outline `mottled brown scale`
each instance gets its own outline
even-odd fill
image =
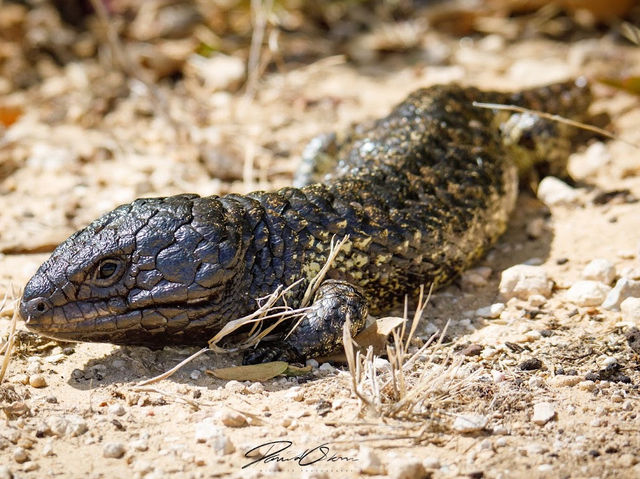
[[[328,273],[315,301],[295,334],[274,346],[251,351],[247,359],[254,362],[276,358],[295,359],[326,353],[340,344],[342,324],[349,315],[355,332],[363,325],[368,310],[376,314],[388,310],[421,285],[444,285],[484,254],[504,230],[517,195],[518,175],[535,176],[536,172],[564,174],[573,131],[570,127],[535,117],[475,107],[473,101],[512,104],[578,119],[584,116],[592,98],[587,87],[570,82],[509,94],[445,85],[417,90],[383,119],[353,129],[339,142],[334,134],[315,139],[306,150],[296,187],[276,191],[202,198],[194,195],[138,200],[108,213],[60,245],[26,286],[20,309],[30,328],[56,338],[158,346],[174,343],[204,343],[229,321],[256,310],[257,299],[302,279],[287,297],[288,305],[298,307],[308,282],[326,261],[332,238],[349,238]],[[119,277],[100,278],[100,271],[115,271]],[[99,269],[106,262],[116,262],[105,269]]]

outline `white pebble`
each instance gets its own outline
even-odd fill
[[[9,467],[5,465],[0,465],[0,479],[13,479],[13,474]]]
[[[242,414],[238,412],[231,409],[223,409],[216,414],[217,419],[226,426],[231,427],[243,427],[247,425],[247,418]]]
[[[505,310],[505,303],[495,303],[489,306],[479,308],[476,312],[477,315],[484,318],[489,318],[494,319],[499,317],[501,313]]]
[[[597,281],[601,282],[608,285],[614,281],[616,276],[616,268],[611,262],[603,258],[597,258],[588,263],[582,272],[583,279]]]
[[[184,72],[187,77],[196,78],[210,91],[223,90],[232,90],[241,82],[245,74],[245,64],[240,58],[226,55],[221,53],[217,53],[209,57],[205,57],[197,54],[192,55],[187,58]]]
[[[572,154],[569,159],[568,170],[572,177],[578,179],[585,179],[590,177],[607,164],[611,160],[611,156],[605,144],[601,142],[594,142],[583,152]]]
[[[538,466],[538,471],[544,473],[545,473],[549,472],[553,470],[553,465],[549,464],[542,464]]]
[[[305,363],[306,366],[311,366],[313,370],[314,369],[318,368],[319,364],[317,360],[313,359],[308,359]]]
[[[245,389],[245,385],[239,381],[235,380],[230,380],[225,384],[224,389],[227,391],[236,393],[240,393],[244,391]]]
[[[505,374],[501,371],[496,370],[492,370],[491,373],[492,378],[494,383],[499,383],[504,382],[506,378]]]
[[[457,416],[453,424],[453,429],[460,433],[470,433],[482,431],[486,427],[488,423],[488,419],[486,416],[475,414],[466,414]]]
[[[538,185],[537,195],[540,200],[548,206],[553,206],[563,204],[570,204],[575,203],[579,196],[579,192],[578,191],[556,177],[546,176]]]
[[[421,461],[413,457],[406,457],[399,461],[394,461],[393,467],[391,472],[390,477],[397,479],[423,479],[426,475],[425,467]]]
[[[616,311],[620,308],[621,304],[626,298],[633,297],[640,297],[640,281],[635,280],[624,277],[618,280],[612,290],[608,294],[605,300],[602,304],[602,308],[609,310]]]
[[[545,383],[543,379],[539,377],[535,376],[533,376],[529,379],[528,383],[530,388],[534,389],[536,388],[540,388],[544,387]]]
[[[385,474],[385,469],[382,463],[379,458],[376,454],[371,448],[367,447],[361,447],[358,457],[358,464],[362,473],[369,475],[380,475]]]
[[[541,426],[545,424],[549,421],[553,419],[556,415],[555,405],[553,403],[545,402],[541,402],[534,405],[532,420],[534,423]]]
[[[59,437],[67,435],[74,437],[81,435],[88,430],[85,419],[77,415],[67,415],[62,417],[50,417],[45,421],[53,434]]]
[[[120,404],[113,404],[108,408],[108,412],[113,415],[119,416],[123,416],[126,412],[125,408]]]
[[[318,369],[322,371],[325,371],[332,372],[336,370],[330,363],[324,363],[320,365]]]
[[[286,394],[286,397],[291,400],[298,402],[303,401],[304,397],[304,393],[302,389],[298,386],[296,386],[289,389]]]
[[[602,368],[606,368],[614,365],[618,363],[618,361],[616,357],[610,356],[605,356],[599,360],[600,363]]]
[[[148,450],[148,441],[145,439],[140,438],[142,439],[138,439],[131,441],[130,441],[129,445],[132,450],[143,452]]]
[[[567,300],[579,306],[598,306],[602,304],[611,290],[611,287],[598,281],[582,280],[573,284],[566,294]]]
[[[515,297],[526,300],[532,295],[541,295],[545,297],[550,297],[553,285],[546,272],[542,267],[536,266],[524,265],[520,264],[511,267],[503,271],[502,274],[499,289],[501,294],[508,299]]]
[[[247,391],[253,394],[258,394],[264,392],[264,385],[261,383],[256,381],[251,384],[247,389]]]
[[[189,374],[190,379],[196,381],[200,379],[202,375],[202,373],[199,369],[195,369]]]
[[[20,447],[16,447],[13,451],[12,456],[13,458],[16,462],[21,464],[29,460],[29,456],[27,452],[24,448]]]
[[[543,306],[546,302],[546,298],[542,295],[534,294],[529,297],[528,300],[529,305],[533,307],[539,307]]]
[[[441,465],[440,461],[438,458],[434,457],[427,457],[422,462],[425,469],[439,469]]]
[[[624,320],[633,323],[638,327],[640,327],[640,298],[633,297],[629,297],[622,301],[620,307],[622,314]]]
[[[124,456],[125,452],[125,446],[121,443],[111,443],[113,442],[104,444],[103,452],[103,456],[107,458],[120,458]]]

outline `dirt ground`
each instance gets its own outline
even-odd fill
[[[628,336],[640,317],[575,300],[569,292],[591,260],[602,258],[616,266],[607,288],[622,278],[640,278],[639,149],[625,142],[640,144],[639,97],[596,82],[594,112],[608,112],[617,140],[593,140],[570,158],[570,170],[576,181],[569,201],[547,204],[523,192],[507,233],[473,272],[432,297],[412,345],[417,347],[451,320],[438,358],[453,358],[461,364],[451,378],[451,392],[436,391],[423,399],[420,414],[389,417],[363,412],[345,365],[324,365],[301,377],[281,377],[260,383],[219,380],[203,371],[240,363],[240,356],[205,354],[164,380],[144,388],[137,383],[167,370],[198,349],[121,347],[104,344],[61,344],[28,334],[21,319],[13,356],[0,389],[0,404],[6,417],[0,426],[0,479],[56,477],[190,477],[370,477],[605,478],[640,477],[640,349]],[[207,195],[288,186],[304,144],[315,135],[382,115],[414,88],[450,81],[484,88],[513,90],[584,75],[589,79],[640,75],[640,49],[607,29],[585,33],[567,41],[536,35],[509,37],[495,33],[459,37],[409,23],[415,38],[408,48],[363,59],[341,53],[265,72],[257,81],[254,96],[238,88],[233,55],[209,66],[187,59],[180,77],[153,80],[117,69],[101,54],[88,54],[62,64],[43,55],[14,67],[33,79],[21,86],[13,76],[0,79],[0,190],[0,291],[13,299],[56,244],[100,214],[138,197],[192,192]],[[503,270],[522,263],[538,265],[555,283],[549,296],[504,300],[498,289]],[[5,62],[24,53],[13,39],[3,38],[0,53]],[[9,303],[0,316],[0,338],[7,339],[15,303]],[[278,440],[262,461],[251,449]],[[504,310],[489,315],[480,308],[505,302]],[[416,365],[415,372],[440,366],[425,361]],[[0,4],[0,17],[6,18],[8,5]],[[8,121],[9,111],[17,111],[17,121]]]

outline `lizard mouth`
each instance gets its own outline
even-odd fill
[[[140,307],[120,313],[114,313],[93,308],[94,313],[91,317],[79,316],[71,318],[65,314],[64,306],[50,309],[44,314],[35,316],[28,315],[28,309],[21,305],[21,310],[27,329],[50,338],[65,341],[109,342],[114,344],[151,346],[170,343],[179,344],[205,344],[210,337],[206,335],[202,323],[207,323],[207,330],[217,330],[211,323],[218,323],[211,320],[215,306],[209,297],[202,297],[187,302],[161,304],[151,307]],[[204,334],[190,334],[196,328]]]

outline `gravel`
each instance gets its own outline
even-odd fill
[[[488,417],[483,415],[473,414],[466,414],[457,416],[453,424],[453,429],[457,432],[466,434],[470,433],[479,432],[485,429],[488,423]]]
[[[369,447],[361,447],[360,452],[358,456],[358,464],[360,468],[360,472],[364,474],[371,475],[380,475],[385,474],[385,468],[377,454]]]
[[[622,301],[620,307],[622,314],[624,320],[634,323],[635,327],[640,327],[640,298],[633,297],[629,297]]]
[[[610,290],[602,304],[602,308],[613,311],[619,310],[621,304],[626,298],[633,297],[640,297],[640,281],[635,280],[625,277],[621,277],[616,283],[614,287]]]
[[[579,193],[578,191],[556,177],[547,176],[538,185],[537,195],[540,200],[548,206],[554,206],[563,204],[566,205],[575,203],[579,197]]]
[[[107,458],[119,458],[123,457],[126,451],[124,444],[120,443],[111,442],[105,444],[103,448],[103,456]]]

